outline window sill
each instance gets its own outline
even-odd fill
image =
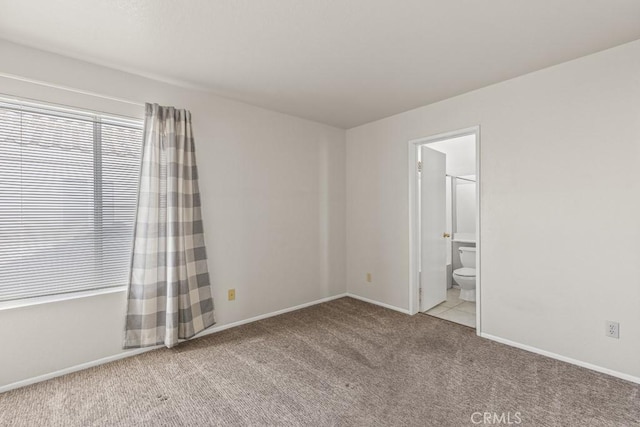
[[[65,301],[102,295],[127,291],[127,286],[117,286],[119,287],[114,287],[69,293],[54,295],[29,298],[0,302],[0,311],[32,306],[51,303]]]

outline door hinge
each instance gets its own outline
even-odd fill
[[[421,276],[421,272],[419,272],[419,276],[418,285],[419,285],[418,290],[418,300],[420,304],[422,299],[422,294],[423,290],[422,289]]]
[[[419,161],[417,163],[417,169],[418,173],[422,172],[422,163],[423,162]]]

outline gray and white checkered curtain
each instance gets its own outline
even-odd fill
[[[214,324],[214,310],[207,264],[195,154],[190,112],[169,107],[146,104],[146,112],[139,196],[135,230],[124,347],[129,348],[150,346],[164,343],[168,348],[176,345],[179,339],[187,339]]]

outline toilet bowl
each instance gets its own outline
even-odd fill
[[[453,280],[459,285],[461,289],[459,298],[466,301],[476,302],[476,296],[476,251],[476,247],[460,247],[458,250],[460,255],[460,259],[463,267],[453,271]]]

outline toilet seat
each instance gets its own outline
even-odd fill
[[[474,268],[470,268],[462,267],[464,268],[460,268],[453,271],[453,274],[456,275],[463,277],[475,277],[476,275],[476,269]]]

